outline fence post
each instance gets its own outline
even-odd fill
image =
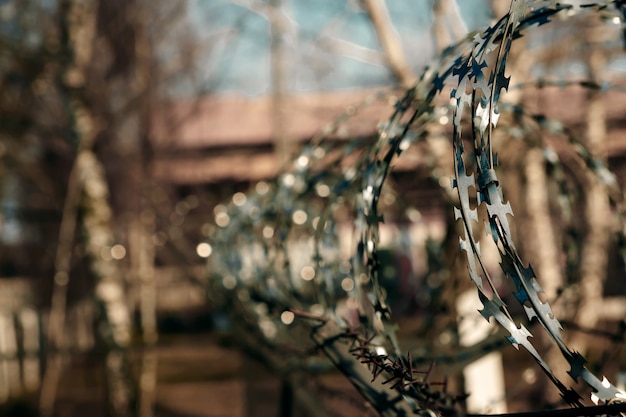
[[[469,413],[487,413],[502,414],[507,412],[502,357],[501,352],[491,352],[465,367],[463,374],[465,381],[465,391],[470,394],[467,400],[467,408]],[[475,290],[468,290],[460,295],[457,300],[457,310],[460,317],[459,327],[460,345],[465,346],[470,346],[486,338],[492,329],[492,325],[484,320],[478,312],[482,307]]]
[[[4,311],[0,313],[0,403],[5,402],[12,396],[21,392],[21,387],[19,367],[19,361],[17,355],[17,342],[15,326],[12,313]]]
[[[39,359],[40,341],[40,326],[39,317],[35,309],[26,307],[19,311],[18,316],[18,321],[22,331],[22,349],[23,355],[21,355],[22,361],[22,379],[23,387],[26,392],[34,392],[39,388],[40,382],[40,363]]]

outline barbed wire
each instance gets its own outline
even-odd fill
[[[499,161],[494,150],[493,133],[501,113],[507,109],[499,102],[510,83],[504,71],[512,42],[525,30],[548,23],[556,14],[567,16],[598,13],[623,17],[622,1],[607,1],[576,7],[551,1],[513,1],[509,13],[485,31],[473,33],[460,43],[445,50],[436,62],[427,68],[415,86],[396,102],[391,117],[380,125],[375,139],[361,138],[345,142],[320,140],[339,126],[335,122],[296,158],[293,166],[271,183],[263,183],[246,196],[239,195],[228,207],[222,206],[215,213],[218,226],[209,240],[215,249],[210,266],[212,292],[229,297],[256,322],[264,336],[284,344],[302,344],[287,328],[295,320],[310,329],[313,345],[323,352],[382,415],[454,415],[462,413],[458,405],[464,394],[451,394],[420,377],[415,364],[430,360],[402,353],[380,276],[380,224],[384,218],[378,206],[393,162],[405,151],[429,136],[429,128],[440,123],[436,100],[451,83],[454,176],[453,185],[458,203],[454,217],[464,226],[459,246],[467,257],[468,271],[483,307],[480,313],[488,321],[492,318],[508,333],[507,340],[512,346],[525,348],[575,411],[567,411],[564,415],[592,414],[605,408],[583,408],[583,397],[563,384],[530,341],[531,332],[511,315],[487,268],[473,230],[480,220],[479,207],[484,206],[486,229],[498,249],[503,271],[515,287],[514,297],[522,305],[529,321],[536,319],[570,365],[569,376],[590,386],[596,399],[606,405],[626,400],[626,395],[605,378],[601,380],[586,369],[584,357],[567,346],[561,332],[562,327],[549,304],[540,298],[542,290],[532,269],[522,261],[512,237],[511,207],[503,198],[496,170]],[[594,158],[564,127],[538,115],[528,116],[518,107],[509,108],[541,128],[565,137],[589,170],[608,186],[615,188],[616,181],[602,162]],[[355,241],[350,259],[342,258],[338,226],[353,220]],[[563,196],[568,191],[554,152],[544,146],[546,161],[551,165]],[[606,85],[578,81],[585,88],[606,89]],[[501,347],[496,343],[478,348],[487,351]],[[621,191],[614,189],[614,202],[621,199]],[[359,113],[356,107],[344,119]],[[300,256],[295,257],[293,247],[299,247]],[[465,151],[466,143],[471,142],[470,152]],[[609,409],[613,412],[623,411],[620,407]],[[363,368],[372,374],[366,379]]]

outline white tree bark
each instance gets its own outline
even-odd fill
[[[403,87],[407,88],[413,85],[417,79],[417,77],[410,67],[407,60],[402,46],[402,42],[392,23],[387,9],[384,0],[360,0],[369,17],[373,25],[384,52],[386,61],[393,74]]]
[[[602,302],[605,281],[607,276],[608,258],[608,251],[610,244],[610,223],[611,217],[607,190],[593,174],[589,174],[586,185],[584,215],[586,223],[586,234],[582,250],[580,270],[579,297],[579,302],[575,317],[575,323],[585,328],[594,328],[600,319],[600,313],[596,307]],[[606,138],[606,111],[602,93],[594,90],[589,92],[586,119],[587,128],[586,135],[586,144],[591,154],[594,158],[605,160],[605,152],[604,145]],[[599,79],[606,63],[606,58],[600,50],[591,42],[588,46],[587,64],[589,69],[590,79],[595,80]],[[585,352],[589,344],[583,334],[577,333],[571,338],[571,347],[580,352]]]
[[[525,158],[524,171],[527,183],[526,200],[526,208],[532,231],[532,243],[529,248],[532,252],[532,257],[535,263],[534,267],[547,300],[554,300],[564,281],[560,263],[560,252],[555,239],[555,232],[549,206],[549,193],[547,183],[546,168],[541,149],[534,148],[529,150]]]
[[[77,152],[68,182],[66,198],[59,235],[51,312],[48,334],[54,346],[58,346],[64,334],[67,287],[70,281],[71,263],[79,207],[83,209],[80,220],[84,238],[83,244],[95,282],[95,299],[101,310],[99,328],[106,347],[107,401],[112,416],[127,416],[133,414],[134,400],[134,391],[125,351],[131,340],[131,319],[126,303],[123,274],[116,260],[109,256],[103,256],[103,252],[114,245],[108,187],[102,166],[91,149],[99,130],[98,122],[79,92],[86,86],[87,68],[93,57],[93,49],[96,27],[97,1],[67,0],[58,4],[62,14],[62,24],[67,32],[66,44],[61,45],[71,59],[62,71],[67,103],[73,125],[69,126],[69,131],[75,136],[77,143]],[[40,412],[43,417],[53,415],[57,387],[61,369],[59,356],[49,359],[40,396]]]

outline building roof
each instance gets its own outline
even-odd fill
[[[154,175],[159,181],[182,184],[213,183],[230,179],[242,181],[259,180],[275,176],[279,168],[273,153],[272,103],[270,97],[245,98],[241,96],[224,95],[204,97],[193,101],[181,101],[166,105],[157,111],[153,120],[151,139],[155,150]],[[378,124],[388,118],[394,110],[391,103],[395,97],[390,93],[386,95],[374,90],[353,90],[349,91],[293,95],[287,98],[285,117],[285,129],[287,138],[294,142],[303,143],[330,126],[341,115],[351,114],[329,138],[338,140],[344,138],[367,137],[375,134]],[[559,120],[575,134],[584,137],[584,122],[587,109],[586,101],[589,90],[579,86],[565,88],[549,87],[527,91],[527,111],[532,114],[542,114],[551,119]],[[607,142],[607,154],[614,155],[626,153],[626,92],[608,91],[603,94],[608,123]],[[410,164],[402,162],[407,170]]]
[[[272,102],[269,96],[251,98],[234,95],[217,95],[176,102],[165,106],[157,111],[152,127],[152,143],[158,150],[173,149],[190,149],[258,145],[270,145],[274,136],[272,122]],[[391,113],[393,109],[388,102],[375,98],[381,89],[292,95],[286,98],[285,125],[287,137],[300,142],[309,138],[344,112],[354,112],[355,116],[346,122],[336,136],[355,137],[373,134],[378,123]],[[357,106],[365,101],[372,102],[357,112]]]
[[[270,97],[247,98],[239,96],[213,96],[191,101],[183,101],[167,105],[158,110],[153,120],[151,138],[155,150],[154,173],[156,178],[167,182],[192,184],[217,182],[229,179],[240,180],[255,180],[274,177],[279,169],[273,150],[272,102]],[[286,137],[293,142],[300,143],[307,141],[325,129],[329,129],[338,116],[346,115],[346,119],[337,130],[327,136],[334,139],[365,137],[375,134],[379,121],[386,119],[394,109],[389,102],[389,96],[374,90],[352,91],[295,95],[287,98],[287,104],[284,116]]]

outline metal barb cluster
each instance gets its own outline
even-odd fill
[[[367,333],[358,332],[353,330],[345,332],[344,337],[350,341],[352,345],[350,351],[361,363],[369,366],[372,374],[372,382],[376,381],[379,376],[386,378],[382,383],[384,385],[388,384],[391,389],[403,391],[407,395],[420,400],[420,406],[425,409],[435,409],[439,411],[448,410],[447,414],[452,413],[455,404],[465,399],[467,395],[451,395],[447,393],[447,380],[439,382],[429,382],[429,378],[436,362],[431,361],[428,369],[424,371],[414,369],[413,361],[410,351],[405,357],[397,358],[381,353],[373,343],[377,335],[367,337]],[[441,390],[432,390],[431,386],[440,386]],[[415,378],[418,374],[421,378]],[[417,391],[412,393],[411,389]]]

